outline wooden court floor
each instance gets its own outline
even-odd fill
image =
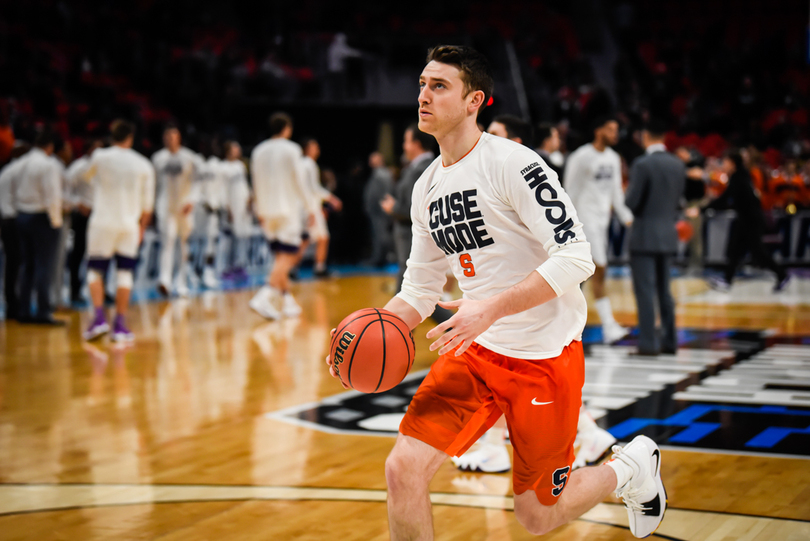
[[[393,438],[329,433],[268,418],[265,414],[339,394],[344,390],[325,371],[329,329],[355,308],[383,305],[389,297],[393,279],[377,275],[297,283],[295,292],[306,313],[296,320],[265,322],[246,306],[252,292],[211,293],[185,300],[134,305],[130,318],[138,342],[124,349],[105,342],[87,345],[79,337],[88,315],[75,312],[60,314],[70,320],[69,327],[51,329],[0,323],[0,540],[94,540],[98,539],[225,540],[387,540],[383,464]],[[810,461],[802,458],[664,449],[662,463],[670,507],[662,527],[651,539],[698,540],[810,540]],[[530,540],[513,517],[510,476],[461,474],[447,460],[432,485],[437,540]],[[793,293],[774,301],[742,286],[737,297],[715,298],[698,279],[675,281],[679,325],[710,330],[735,329],[767,330],[787,335],[810,335],[810,291],[805,284],[794,285]],[[580,519],[543,537],[549,540],[631,540],[624,507],[610,498]],[[614,279],[608,285],[619,322],[634,324],[635,310],[628,279]],[[425,323],[416,330],[417,356],[414,370],[427,369],[434,358],[423,335],[431,326]]]

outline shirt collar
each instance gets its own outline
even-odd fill
[[[651,154],[655,152],[664,152],[667,150],[665,144],[661,143],[658,143],[650,145],[646,148],[646,154]]]

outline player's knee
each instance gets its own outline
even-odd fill
[[[134,282],[133,278],[133,274],[131,270],[121,270],[119,269],[116,273],[116,280],[117,288],[122,289],[127,289],[132,290]]]
[[[389,492],[397,492],[403,490],[411,490],[421,485],[428,486],[430,479],[421,474],[423,468],[419,468],[416,458],[401,450],[395,447],[386,460],[385,467],[386,478]]]
[[[515,516],[518,521],[530,534],[539,536],[549,532],[556,527],[553,518],[553,508],[545,507],[538,504],[531,506],[523,504],[517,499],[515,501]]]

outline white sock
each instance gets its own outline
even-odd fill
[[[587,410],[583,405],[580,410],[577,431],[583,433],[592,432],[598,427],[593,419]]]
[[[612,459],[605,464],[613,469],[617,478],[617,485],[615,490],[618,490],[628,483],[633,475],[633,469],[620,459]]]
[[[326,270],[326,264],[324,263],[316,263],[314,267],[314,270],[317,272],[321,272]]]
[[[606,296],[595,300],[595,304],[596,308],[603,326],[608,325],[615,323],[615,318],[614,320],[611,304],[609,297]]]

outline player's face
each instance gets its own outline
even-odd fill
[[[411,130],[406,130],[404,136],[403,145],[403,149],[405,156],[408,161],[412,161],[422,153],[422,149],[420,145],[415,140],[413,137],[413,134]]]
[[[466,94],[465,86],[460,76],[460,72],[456,67],[431,60],[424,69],[420,77],[419,112],[419,119],[418,126],[421,131],[439,137],[449,133],[468,117],[468,109],[475,96],[480,93],[472,92]]]
[[[181,136],[179,130],[175,129],[165,130],[163,139],[165,147],[173,151],[179,148],[181,144]]]
[[[311,141],[308,145],[307,151],[307,155],[314,160],[318,159],[321,153],[320,147],[318,141]]]
[[[602,130],[604,139],[606,144],[610,146],[615,146],[618,142],[618,138],[619,134],[618,129],[618,122],[614,121],[609,121],[603,126]]]
[[[505,126],[501,123],[493,121],[486,130],[488,133],[499,137],[508,138],[508,134]]]
[[[237,143],[233,143],[229,150],[229,154],[228,158],[231,160],[237,160],[241,159],[242,155],[242,151],[241,146]]]
[[[560,138],[559,131],[555,128],[550,129],[549,145],[550,143],[550,152],[555,152],[559,150],[560,146]]]

